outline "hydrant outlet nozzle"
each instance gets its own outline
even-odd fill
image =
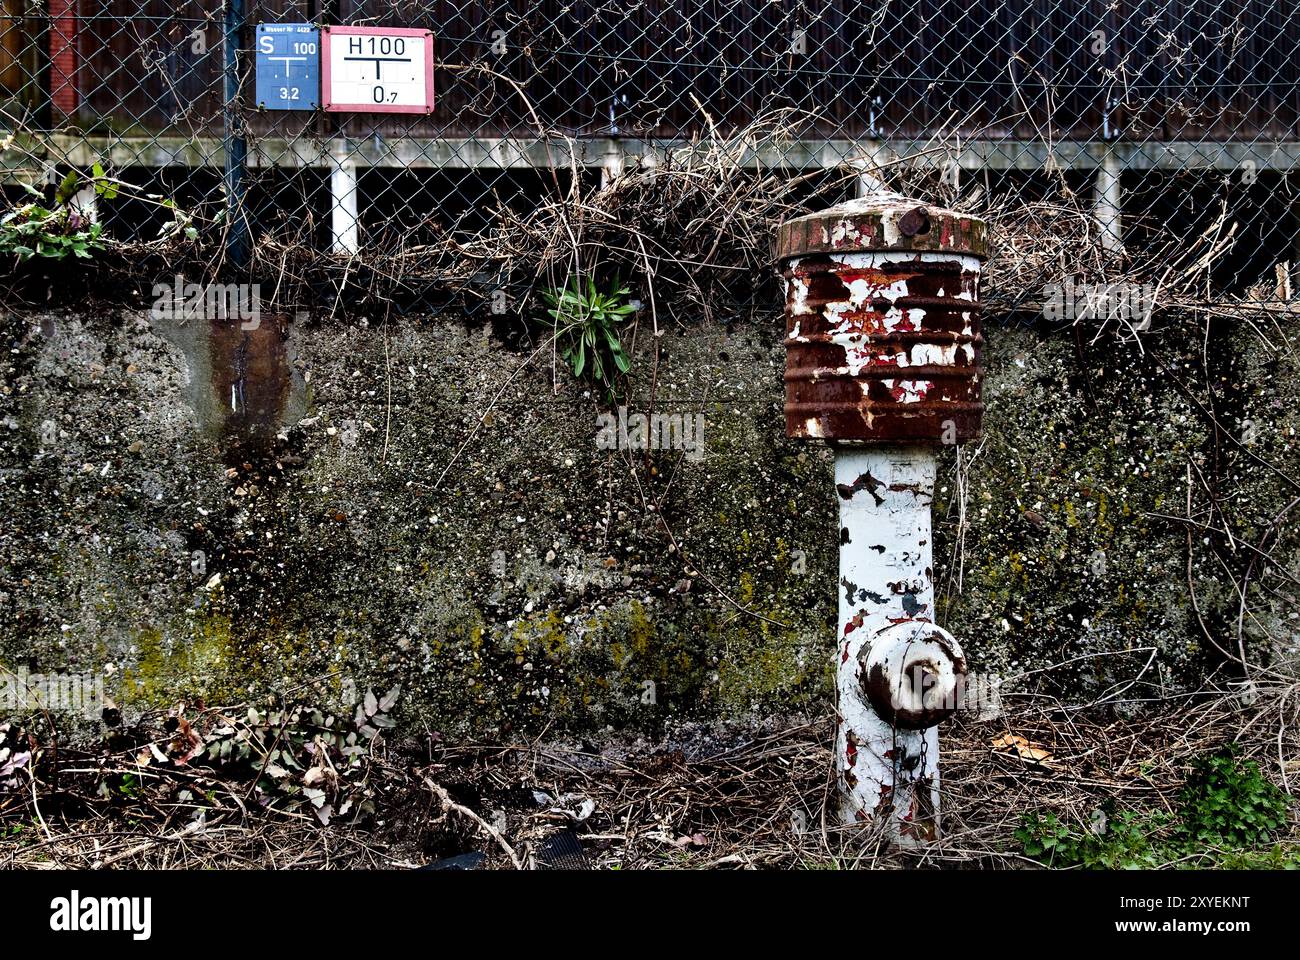
[[[908,620],[892,623],[877,632],[870,645],[859,652],[860,674],[868,701],[883,720],[904,729],[923,730],[937,725],[956,712],[966,672],[966,662],[959,644],[949,632],[929,621]]]

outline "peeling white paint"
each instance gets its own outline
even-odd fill
[[[898,353],[883,353],[870,348],[870,341],[875,337],[900,331],[920,332],[927,312],[922,308],[909,308],[905,310],[891,305],[898,299],[910,295],[907,277],[893,277],[887,283],[873,284],[865,277],[853,277],[847,281],[848,298],[827,302],[822,309],[827,322],[830,341],[844,349],[846,360],[846,371],[853,377],[859,376],[864,368],[877,365],[907,366],[921,363],[953,365],[957,358],[951,349],[944,358],[921,360]],[[958,262],[963,270],[978,271],[981,263],[974,257],[932,252],[853,252],[828,255],[831,262],[842,267],[844,273],[879,270],[889,264],[934,263]],[[791,315],[809,314],[813,311],[807,302],[807,283],[799,282],[791,302]],[[869,311],[870,303],[882,299],[891,304],[890,308],[872,315]],[[971,328],[970,312],[964,312],[965,333],[970,336]],[[973,301],[971,291],[963,290],[959,298]],[[791,261],[791,268],[797,270],[801,257]],[[916,400],[924,396],[925,385]]]
[[[787,301],[790,305],[790,312],[792,316],[809,315],[814,311],[807,304],[808,290],[808,284],[803,278],[796,276],[788,281],[786,289]]]
[[[881,218],[883,236],[882,240],[885,247],[897,247],[904,244],[904,238],[897,224],[898,217],[906,211],[900,210],[890,215],[886,215]]]
[[[946,252],[920,251],[860,251],[852,252],[831,253],[826,255],[831,261],[855,268],[865,268],[878,267],[887,264],[930,263],[959,264],[964,275],[968,274],[977,275],[982,268],[980,259],[971,255]],[[790,261],[791,265],[797,264],[803,258],[795,258]],[[963,288],[968,287],[967,283],[963,281]]]
[[[908,363],[902,365],[937,365],[950,366],[956,363],[957,344],[918,343],[913,345]]]
[[[875,713],[866,696],[861,662],[870,656],[872,641],[897,622],[933,619],[931,508],[936,468],[934,454],[925,447],[890,447],[837,451],[835,472],[841,527],[848,535],[840,550],[838,692],[841,719],[837,730],[836,771],[841,793],[841,818],[847,825],[888,817],[888,833],[900,844],[918,840],[914,812],[933,810],[936,830],[939,795],[937,730],[897,730]]]
[[[933,381],[927,380],[900,380],[890,378],[880,380],[886,389],[890,391],[895,401],[901,403],[918,403],[925,399],[928,393],[933,388]]]

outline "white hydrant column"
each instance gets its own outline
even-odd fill
[[[851,823],[887,818],[890,836],[901,843],[932,838],[937,834],[939,787],[937,727],[911,728],[933,718],[934,723],[953,708],[964,663],[957,643],[932,624],[934,611],[931,518],[936,462],[933,449],[922,446],[888,446],[836,450],[835,482],[840,514],[839,646],[837,681],[840,718],[837,730],[836,768],[841,790],[841,821]],[[883,711],[871,701],[880,699]]]

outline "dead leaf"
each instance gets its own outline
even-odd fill
[[[1034,763],[1046,763],[1052,759],[1051,752],[1019,735],[1008,733],[991,741],[991,745],[995,750],[1005,754],[1017,756],[1021,759]]]

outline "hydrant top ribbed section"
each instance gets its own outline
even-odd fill
[[[978,437],[981,426],[982,339],[979,323],[979,280],[986,249],[985,223],[980,219],[884,193],[793,220],[781,227],[777,245],[786,286],[786,418],[788,436],[848,443],[962,443]]]
[[[987,258],[987,235],[985,222],[979,218],[933,206],[892,193],[881,193],[848,202],[785,222],[779,229],[775,254],[778,261],[819,253],[846,253],[876,251],[906,251],[969,254],[982,260]]]

